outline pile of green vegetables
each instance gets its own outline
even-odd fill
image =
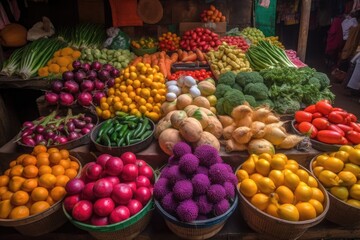
[[[310,105],[315,103],[322,99],[334,100],[335,96],[329,89],[330,80],[325,73],[318,72],[314,69],[307,67],[297,69],[292,67],[285,67],[281,68],[271,68],[257,72],[239,72],[237,75],[232,72],[228,72],[220,75],[216,89],[215,95],[218,99],[216,107],[218,114],[222,115],[225,114],[230,115],[233,108],[247,101],[253,107],[264,105],[268,106],[276,112],[280,114],[288,114],[293,113],[300,109],[304,105]]]

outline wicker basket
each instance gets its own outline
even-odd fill
[[[360,226],[360,208],[355,207],[339,199],[332,194],[328,191],[328,195],[330,200],[330,203],[329,210],[326,216],[326,219],[336,224],[340,225],[344,227],[355,228],[359,228]],[[316,156],[311,160],[310,165],[310,170],[313,174],[312,165],[313,161],[315,160],[317,156]]]
[[[241,194],[239,190],[237,190],[239,195],[239,208],[243,217],[250,228],[257,232],[263,234],[260,239],[297,239],[307,231],[307,229],[320,223],[325,217],[329,209],[329,198],[325,189],[320,183],[319,187],[324,194],[325,199],[324,202],[324,212],[315,218],[310,220],[294,222],[295,221],[289,221],[274,217],[258,209],[252,205],[248,199]],[[310,174],[308,175],[313,175],[306,169],[299,164],[299,168],[306,170]],[[240,165],[238,169],[242,166]]]
[[[141,233],[147,226],[151,219],[154,207],[154,203],[153,200],[150,200],[141,211],[134,215],[128,219],[122,222],[117,223],[104,226],[96,226],[87,224],[74,220],[66,211],[63,204],[63,212],[67,218],[72,224],[81,229],[86,231],[95,238],[101,240],[116,240],[114,239],[128,240],[133,239]]]
[[[146,54],[152,54],[158,51],[156,50],[158,49],[157,47],[145,49],[141,48],[137,49],[131,46],[130,49],[131,47],[131,51],[135,53],[135,55],[140,56],[142,56]]]
[[[237,206],[238,201],[238,197],[236,196],[229,210],[223,214],[219,216],[210,219],[191,222],[192,223],[181,222],[174,217],[167,213],[161,206],[158,201],[155,201],[155,205],[161,214],[164,218],[166,224],[173,233],[182,238],[187,239],[207,239],[212,237],[218,233],[222,229],[225,224],[227,220],[235,210]]]
[[[67,219],[62,209],[62,200],[58,201],[48,209],[40,213],[24,218],[15,220],[7,219],[0,219],[0,226],[9,227],[13,227],[19,232],[23,235],[36,237],[37,236],[43,235],[53,231],[60,227],[65,223],[66,223]],[[78,176],[80,175],[81,169],[81,165],[80,161],[76,158],[70,155],[70,159],[78,162],[80,167],[78,171]]]

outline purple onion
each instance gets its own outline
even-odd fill
[[[73,62],[72,65],[75,70],[80,69],[81,65],[81,62],[77,60]]]
[[[105,82],[106,81],[110,78],[110,72],[106,70],[103,69],[98,72],[98,77],[100,80]]]
[[[60,144],[64,144],[68,142],[67,138],[64,136],[60,136],[55,140],[54,144],[59,145]]]
[[[68,81],[67,80],[64,84],[64,90],[69,93],[75,93],[79,91],[79,84],[76,82],[72,80]]]
[[[80,93],[77,97],[77,100],[80,105],[83,106],[90,106],[92,102],[93,98],[92,100],[92,95],[88,92],[84,92]]]
[[[93,96],[93,102],[97,105],[101,104],[100,103],[101,98],[106,97],[106,94],[104,92],[98,91],[94,93]]]
[[[64,131],[64,124],[61,124],[59,125],[57,130],[60,132]]]
[[[89,128],[90,129],[94,128],[95,124],[91,123],[87,123],[85,126],[85,128]]]
[[[38,125],[35,130],[36,132],[41,134],[42,133],[44,132],[45,128],[44,126],[40,125]]]
[[[91,132],[91,129],[85,127],[81,129],[81,133],[84,135],[85,135]]]
[[[44,137],[46,140],[53,139],[56,137],[56,133],[52,131],[47,131],[43,133]]]
[[[92,118],[88,116],[85,116],[83,120],[87,123],[92,123]]]
[[[81,136],[79,133],[75,132],[70,132],[68,136],[68,140],[74,140],[80,138]]]
[[[74,73],[71,71],[65,71],[64,73],[63,71],[62,78],[62,79],[66,81],[73,80],[74,80]]]
[[[61,92],[60,95],[60,104],[64,106],[68,106],[72,105],[74,101],[74,97],[69,93]]]
[[[27,128],[35,126],[33,125],[35,124],[31,121],[25,121],[22,125],[22,127]]]
[[[91,70],[87,72],[87,78],[91,80],[93,80],[97,79],[97,72],[95,70]]]
[[[97,78],[94,82],[94,86],[96,90],[102,90],[106,87],[105,86],[104,82],[103,82],[98,79]]]
[[[38,143],[44,140],[44,136],[40,134],[36,134],[35,136],[35,140],[36,144],[40,144]]]
[[[113,87],[115,84],[115,79],[113,78],[109,78],[107,82],[107,86],[109,87]]]
[[[55,80],[57,81],[53,81],[51,85],[51,87],[52,91],[56,93],[60,93],[63,87],[63,82],[59,80]]]
[[[66,123],[66,128],[68,132],[72,132],[75,131],[76,126],[75,125],[73,121],[70,121]]]
[[[22,137],[21,142],[26,145],[29,146],[35,146],[36,144],[35,140],[32,138],[28,136],[24,137]]]
[[[59,95],[56,93],[50,92],[46,92],[45,95],[45,100],[48,104],[52,105],[56,105],[58,103],[59,99]]]
[[[110,73],[111,77],[115,78],[120,76],[120,71],[118,69],[114,68],[110,71]]]
[[[113,70],[115,68],[110,64],[104,64],[102,67],[103,70],[109,71],[109,72]]]
[[[22,131],[21,136],[21,137],[25,137],[30,136],[33,134],[33,130],[29,129],[26,129]]]
[[[91,69],[93,70],[100,71],[102,67],[102,64],[99,62],[96,61],[91,64]]]
[[[73,119],[74,126],[77,128],[84,128],[86,126],[86,122],[78,119]]]
[[[83,63],[81,67],[85,72],[87,72],[91,70],[91,65],[88,63]]]
[[[77,83],[81,83],[86,77],[86,75],[84,71],[78,70],[80,71],[77,71],[74,75],[74,79]]]
[[[94,82],[90,80],[85,80],[81,83],[80,87],[81,91],[86,92],[90,92],[94,90]]]

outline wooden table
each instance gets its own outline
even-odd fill
[[[90,240],[94,239],[91,235],[67,222],[61,227],[53,232],[35,238],[23,236],[14,229],[7,227],[0,227],[0,239],[9,240],[31,239],[42,240],[54,239],[57,240],[67,239],[78,240]],[[319,224],[309,229],[302,235],[300,239],[360,239],[360,229],[349,229],[333,224],[325,219]],[[250,229],[243,218],[239,209],[237,208],[220,232],[211,239],[243,239],[252,240],[265,238],[261,234],[257,233]],[[136,239],[181,239],[169,230],[161,216],[155,209],[150,223],[147,227]],[[155,140],[147,149],[136,154],[138,158],[143,159],[156,169],[166,163],[168,156],[161,151]],[[8,163],[19,155],[17,145],[10,141],[0,149],[0,170],[4,170],[8,167]],[[312,149],[307,152],[301,152],[296,150],[284,151],[288,157],[296,160],[304,166],[308,166],[309,161],[320,152]],[[89,152],[97,152],[93,145],[85,145],[71,150],[71,155],[76,157],[84,164],[95,159]],[[247,158],[248,152],[226,153],[222,150],[220,154],[224,161],[228,163],[235,168]]]

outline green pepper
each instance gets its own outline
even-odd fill
[[[115,124],[117,125],[114,127],[114,132],[118,132],[124,125],[118,123],[119,124]]]
[[[111,146],[111,142],[109,136],[106,134],[102,134],[101,139],[101,143],[106,146]]]
[[[135,116],[129,115],[130,116],[125,116],[124,119],[125,121],[138,122],[139,120],[139,118]]]
[[[143,124],[144,123],[139,123],[136,128],[134,132],[134,135],[135,137],[139,135],[137,134],[141,131]]]
[[[115,142],[116,143],[117,142],[117,138],[118,136],[117,132],[114,131],[110,136],[110,139],[112,143]]]
[[[131,139],[130,142],[130,144],[134,144],[139,142],[143,139],[139,138],[134,138],[136,139]]]
[[[128,130],[127,136],[126,134],[125,139],[126,145],[129,145],[130,143],[130,139],[132,138],[134,131],[135,130],[130,130],[129,132]]]
[[[130,129],[136,129],[138,124],[134,122],[132,122],[128,123],[129,130]]]
[[[125,139],[125,138],[122,137],[117,140],[117,145],[116,143],[117,147],[119,147],[124,143]]]
[[[137,138],[144,134],[144,133],[146,130],[146,126],[150,125],[149,124],[149,120],[146,118],[145,118],[142,126],[140,130],[138,131],[137,135],[134,135],[135,138]]]
[[[100,129],[98,133],[98,136],[101,137],[105,130],[107,130],[110,125],[111,127],[113,119],[110,119],[105,122],[104,123]]]
[[[149,137],[153,132],[152,130],[148,130],[141,136],[141,140],[143,140]]]
[[[118,134],[118,136],[122,138],[122,136],[123,138],[128,129],[128,125],[121,125],[123,126],[119,129]]]

